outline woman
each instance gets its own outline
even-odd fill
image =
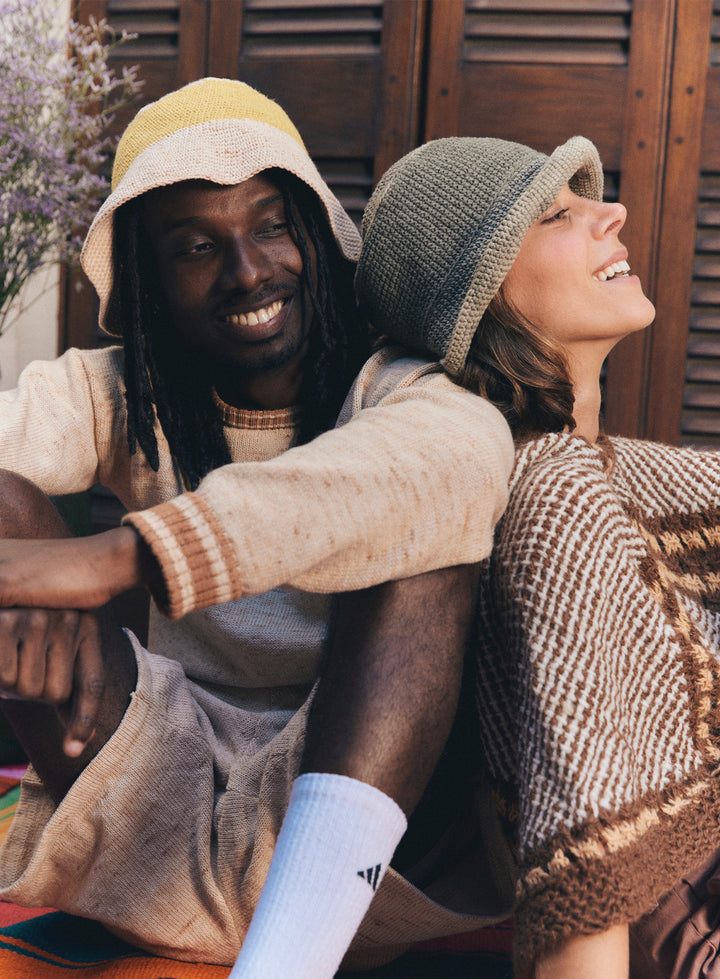
[[[426,144],[393,166],[379,183],[363,221],[363,248],[356,280],[360,297],[375,327],[403,343],[440,358],[450,375],[498,405],[511,425],[518,447],[509,505],[497,532],[493,558],[486,564],[480,605],[478,696],[486,755],[497,785],[497,802],[517,851],[516,956],[519,975],[592,977],[720,975],[714,917],[720,918],[720,904],[712,893],[715,852],[720,845],[719,729],[716,704],[720,701],[720,456],[600,435],[600,366],[621,338],[647,327],[655,315],[619,237],[627,216],[622,204],[603,202],[601,162],[591,142],[576,136],[547,157],[524,146],[493,139],[446,139]]]

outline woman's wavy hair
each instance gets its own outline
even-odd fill
[[[560,349],[551,343],[507,300],[501,287],[487,308],[474,335],[460,381],[463,386],[486,398],[498,407],[505,417],[516,439],[549,432],[571,431],[576,427],[573,415],[574,395],[567,362]]]
[[[114,217],[113,244],[113,283],[107,314],[108,331],[123,337],[125,359],[124,376],[126,391],[128,448],[133,455],[139,445],[155,472],[159,467],[159,454],[154,425],[157,417],[184,485],[193,490],[208,472],[231,461],[210,374],[174,328],[160,283],[154,253],[142,219],[140,197],[119,207]],[[368,327],[358,312],[353,285],[354,265],[341,254],[317,195],[301,181],[283,170],[268,170],[267,175],[281,190],[292,235],[302,257],[302,281],[310,301],[307,312],[313,316],[305,368],[298,400],[299,420],[294,444],[304,443],[333,425],[346,394],[369,352]],[[316,276],[312,274],[311,248],[315,253]]]

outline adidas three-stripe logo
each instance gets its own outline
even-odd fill
[[[378,864],[374,867],[357,871],[357,875],[369,883],[373,891],[375,891],[377,886],[382,864]]]

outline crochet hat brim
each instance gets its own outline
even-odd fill
[[[361,239],[354,224],[321,176],[302,145],[291,135],[270,124],[248,119],[222,118],[214,119],[178,129],[150,144],[130,163],[113,191],[99,210],[87,235],[81,256],[82,266],[98,293],[100,300],[100,325],[105,328],[105,317],[113,279],[112,245],[114,212],[123,204],[153,189],[188,180],[207,180],[223,185],[238,184],[268,169],[279,168],[295,175],[314,191],[321,202],[340,250],[350,261],[357,261]]]

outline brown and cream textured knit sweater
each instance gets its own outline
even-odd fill
[[[492,558],[486,563],[480,613],[479,713],[489,760],[497,783],[499,804],[516,847],[519,867],[515,947],[522,973],[536,954],[574,933],[590,933],[640,917],[686,871],[705,860],[720,844],[720,660],[720,455],[622,439],[602,440],[595,446],[568,435],[548,435],[519,449],[507,512],[499,526]]]

